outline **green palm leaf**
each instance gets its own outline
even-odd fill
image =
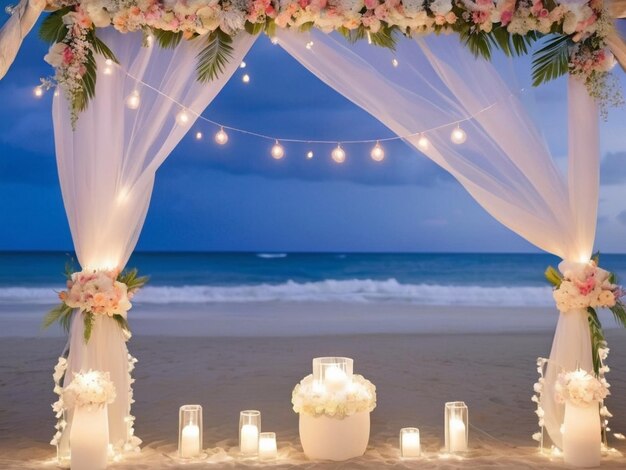
[[[181,41],[183,37],[183,32],[177,32],[167,31],[156,29],[152,30],[154,36],[161,48],[175,48]]]
[[[218,29],[208,35],[206,40],[207,44],[198,55],[198,64],[196,69],[199,82],[208,82],[218,77],[224,70],[226,65],[233,55],[232,38]]]
[[[71,8],[67,7],[51,13],[43,21],[39,30],[39,37],[46,42],[52,44],[63,41],[67,34],[67,27],[63,22],[63,16],[69,12]]]
[[[569,68],[569,50],[570,40],[569,36],[557,36],[547,41],[546,45],[533,54],[532,73],[534,87],[568,73]]]

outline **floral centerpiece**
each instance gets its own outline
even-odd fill
[[[626,307],[621,299],[625,292],[617,282],[617,277],[612,273],[598,267],[599,256],[597,254],[590,262],[570,266],[561,273],[552,266],[548,267],[545,274],[549,282],[554,286],[553,294],[558,310],[565,313],[577,310],[587,310],[592,346],[594,372],[598,375],[602,366],[602,351],[606,346],[606,341],[599,318],[596,311],[597,308],[608,308],[618,323],[626,328]]]
[[[122,273],[109,270],[87,270],[71,273],[67,271],[67,289],[58,293],[61,304],[53,309],[46,315],[43,326],[47,327],[58,321],[65,329],[69,330],[72,315],[75,313],[83,316],[85,342],[90,339],[96,315],[101,315],[109,317],[116,321],[125,333],[130,337],[130,330],[127,319],[127,314],[132,306],[130,301],[136,292],[147,283],[148,277],[139,277],[136,268]]]
[[[533,77],[535,86],[569,72],[582,77],[592,96],[603,102],[621,100],[618,87],[608,81],[608,71],[616,64],[607,44],[613,29],[612,20],[601,0],[247,0],[200,0],[178,1],[144,0],[49,0],[48,8],[54,10],[43,23],[40,32],[41,37],[53,45],[45,59],[56,69],[55,78],[69,98],[74,121],[95,93],[96,73],[95,53],[116,62],[114,54],[96,35],[97,28],[112,27],[121,32],[144,31],[146,46],[156,40],[161,47],[175,47],[182,39],[204,38],[205,47],[198,56],[198,80],[207,82],[219,75],[232,54],[233,37],[244,31],[250,34],[266,33],[272,37],[278,27],[302,31],[317,28],[325,32],[336,31],[353,41],[367,38],[372,44],[394,48],[397,35],[415,36],[429,34],[456,33],[474,54],[489,58],[494,47],[510,55],[526,54],[531,44],[546,35],[553,35],[535,54]]]
[[[66,406],[70,408],[79,407],[102,407],[115,401],[116,395],[115,386],[111,380],[108,372],[90,370],[86,372],[76,373],[71,383],[63,390],[63,400]]]
[[[579,407],[588,407],[598,403],[606,398],[609,394],[609,385],[605,378],[597,378],[582,369],[559,374],[555,387],[555,397],[558,403],[564,404],[567,402]]]
[[[376,406],[376,387],[361,375],[354,374],[350,384],[343,388],[336,390],[330,390],[314,381],[313,375],[307,375],[294,389],[292,395],[293,410],[297,413],[304,413],[315,417],[324,416],[340,419],[351,416],[360,412],[372,412]]]

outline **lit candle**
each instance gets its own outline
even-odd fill
[[[253,455],[258,453],[259,445],[259,431],[257,426],[252,424],[245,424],[241,427],[240,434],[240,449],[241,453],[248,455]]]
[[[271,460],[276,459],[277,455],[277,450],[276,437],[275,433],[271,432],[264,432],[260,433],[258,451],[260,460]]]
[[[199,440],[200,434],[200,430],[198,426],[194,424],[188,424],[183,428],[181,437],[180,446],[180,456],[183,458],[190,458],[198,456],[200,452],[200,444]]]
[[[330,391],[337,391],[343,389],[348,382],[348,378],[345,372],[340,368],[334,365],[329,367],[325,370],[324,379],[324,383]]]
[[[400,435],[401,437],[401,456],[404,458],[412,458],[419,457],[421,453],[420,438],[419,430],[416,428],[403,428]]]
[[[454,417],[450,419],[449,426],[449,437],[450,441],[449,450],[451,452],[462,452],[467,450],[466,431],[466,427],[462,419],[456,418]]]

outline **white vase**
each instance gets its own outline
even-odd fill
[[[588,407],[580,407],[567,402],[565,406],[565,410],[563,430],[563,450],[564,460],[567,465],[578,467],[596,467],[600,465],[601,455],[601,428],[599,410],[599,405],[595,403]]]
[[[305,455],[311,460],[323,460],[342,461],[361,456],[365,453],[368,444],[370,431],[370,412],[364,411],[342,419],[332,418],[325,416],[316,417],[303,413],[299,414],[299,431],[300,439]]]
[[[70,432],[71,470],[101,470],[105,469],[107,465],[109,437],[107,406],[94,407],[78,407],[74,408],[72,423]]]

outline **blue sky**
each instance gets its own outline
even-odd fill
[[[369,146],[350,147],[348,161],[343,166],[330,163],[330,147],[314,146],[315,157],[310,162],[304,158],[307,148],[287,144],[287,157],[278,163],[269,157],[269,142],[232,133],[228,147],[218,148],[208,137],[199,142],[192,137],[198,129],[210,137],[216,130],[204,124],[194,127],[158,172],[151,207],[138,246],[138,250],[325,251],[533,251],[531,246],[493,220],[446,174],[420,154],[401,143],[386,146],[387,159],[379,165],[369,159]],[[71,241],[63,208],[55,166],[51,116],[51,94],[35,100],[31,92],[41,77],[52,73],[43,59],[47,46],[37,38],[35,29],[26,41],[14,65],[0,85],[0,250],[71,249]],[[203,115],[218,122],[282,137],[340,140],[377,138],[391,134],[385,127],[320,82],[280,49],[261,37],[246,59],[246,70],[239,70]],[[606,252],[626,252],[626,109],[612,110],[608,122],[602,123],[603,179],[597,247]],[[566,110],[564,81],[526,93],[557,161],[564,163]],[[528,59],[520,60],[518,68],[529,73]],[[252,77],[247,85],[240,80],[245,72]],[[626,83],[623,71],[617,72],[622,84]]]

